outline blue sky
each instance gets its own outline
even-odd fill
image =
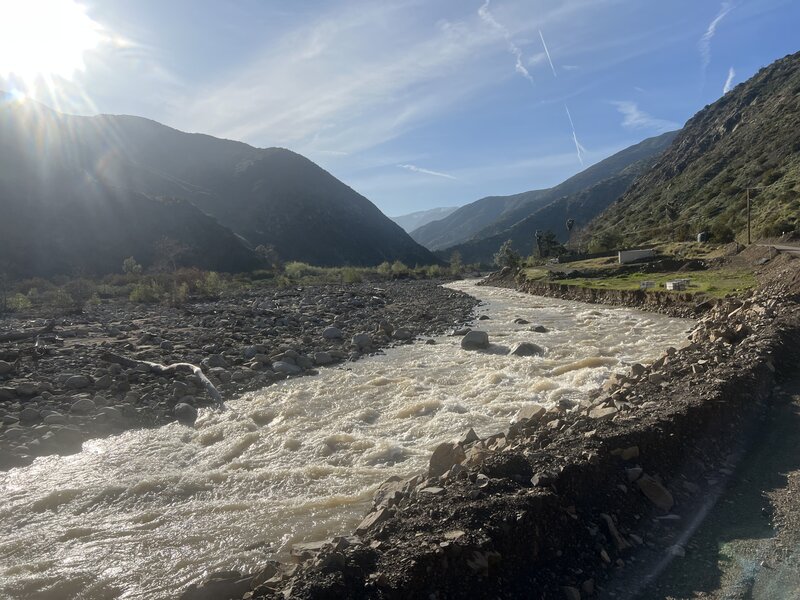
[[[13,57],[0,64],[0,88],[25,88],[31,96],[69,112],[135,114],[184,130],[240,140],[262,147],[282,146],[306,155],[376,203],[386,214],[395,215],[437,206],[461,205],[487,195],[509,194],[552,185],[624,147],[682,124],[698,110],[777,58],[799,50],[800,3],[793,0],[741,0],[737,2],[694,0],[447,0],[349,1],[195,0],[0,0],[4,22],[13,24],[15,7],[34,2],[66,2],[82,8],[97,36],[75,72],[24,80],[13,73]]]

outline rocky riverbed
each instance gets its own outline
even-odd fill
[[[248,290],[213,302],[191,303],[179,308],[111,301],[92,308],[84,313],[51,320],[7,318],[0,320],[0,338],[16,338],[0,343],[0,470],[27,464],[37,456],[78,452],[84,440],[133,428],[157,426],[175,420],[175,406],[180,406],[179,415],[191,421],[195,409],[215,405],[197,376],[184,370],[167,377],[144,365],[144,361],[166,365],[182,362],[198,365],[225,399],[291,377],[315,374],[319,368],[377,352],[392,345],[412,343],[415,339],[440,333],[466,321],[478,301],[469,296],[428,281],[389,282]],[[115,357],[140,362],[120,364]]]
[[[725,299],[708,308],[685,348],[669,350],[651,366],[635,365],[577,404],[559,404],[549,409],[531,405],[508,430],[481,437],[469,430],[459,439],[436,448],[427,471],[410,479],[388,479],[375,496],[373,508],[352,535],[300,545],[293,550],[294,564],[267,564],[256,574],[217,573],[202,588],[189,590],[185,598],[460,598],[533,597],[579,599],[597,596],[635,597],[648,572],[687,555],[681,524],[697,522],[698,510],[736,466],[739,444],[764,413],[777,380],[795,374],[800,344],[799,290],[785,284],[798,281],[796,262],[748,297]]]

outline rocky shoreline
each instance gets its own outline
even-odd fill
[[[708,307],[685,348],[668,350],[652,366],[634,365],[630,372],[613,376],[603,387],[576,405],[563,404],[547,409],[531,404],[506,431],[481,439],[471,431],[435,450],[428,473],[403,481],[389,479],[376,494],[373,507],[353,535],[295,546],[292,565],[270,563],[254,574],[217,573],[203,585],[186,591],[185,598],[497,598],[589,598],[597,596],[635,597],[648,564],[686,555],[680,524],[693,521],[695,510],[716,493],[717,487],[736,466],[736,450],[767,407],[773,390],[783,375],[793,373],[800,358],[800,312],[797,290],[787,290],[778,279],[743,298],[728,298]]]
[[[477,302],[471,296],[442,287],[434,281],[396,281],[392,282],[253,289],[210,302],[191,303],[179,308],[111,301],[92,308],[82,314],[58,318],[0,319],[0,470],[28,464],[37,456],[78,452],[84,440],[137,428],[163,425],[179,417],[191,423],[197,409],[215,405],[197,374],[179,369],[168,375],[143,363],[189,363],[199,366],[225,400],[290,377],[315,374],[319,368],[359,358],[397,344],[411,343],[417,338],[437,335],[468,320]]]

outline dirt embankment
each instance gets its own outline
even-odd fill
[[[295,547],[295,565],[269,564],[253,575],[227,573],[212,576],[203,590],[188,590],[186,599],[206,591],[210,598],[551,598],[634,597],[642,578],[625,578],[624,574],[643,570],[636,548],[646,548],[662,562],[685,552],[684,542],[672,524],[694,520],[697,506],[714,491],[714,484],[735,466],[735,449],[764,412],[777,380],[796,369],[800,355],[800,307],[783,286],[769,283],[746,298],[722,300],[707,309],[685,348],[669,350],[651,366],[635,365],[629,373],[618,375],[578,404],[563,402],[547,411],[532,404],[507,431],[481,439],[469,431],[457,442],[441,445],[432,456],[429,472],[405,481],[388,480],[376,494],[374,506],[354,535]]]

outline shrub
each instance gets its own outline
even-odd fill
[[[156,303],[161,301],[165,294],[164,288],[153,279],[148,280],[134,285],[129,297],[130,301],[138,303]]]
[[[409,274],[409,269],[407,265],[397,259],[391,266],[391,273],[394,278],[398,278],[407,277]]]
[[[341,274],[342,282],[347,284],[354,283],[359,283],[363,280],[361,273],[356,269],[352,267],[346,267],[341,270]]]
[[[142,267],[132,256],[127,258],[123,262],[123,273],[130,275],[134,275],[139,276],[142,272]]]
[[[388,277],[391,273],[392,265],[388,261],[384,261],[376,268],[377,274]]]

